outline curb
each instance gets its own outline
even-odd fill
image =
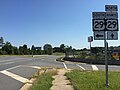
[[[59,57],[61,58],[57,58],[56,61],[62,62],[66,62],[63,60],[63,57]]]
[[[24,85],[22,87],[20,90],[29,90],[33,83],[36,79],[35,78],[31,78],[33,79],[29,79],[31,80]]]
[[[36,80],[36,78],[32,78],[22,86],[19,90],[29,90],[30,88]],[[41,74],[45,72],[46,71],[42,70],[39,72],[40,75]],[[38,72],[37,72],[34,74],[38,73]]]

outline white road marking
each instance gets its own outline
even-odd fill
[[[22,65],[24,67],[29,67],[37,69],[42,69],[38,66],[34,66]]]
[[[7,70],[15,69],[16,68],[21,67],[21,65],[19,65],[17,66],[6,69]]]
[[[85,68],[84,68],[78,64],[75,64],[83,70],[85,70]]]
[[[63,64],[66,70],[67,69],[68,69],[65,63],[63,63]]]
[[[10,77],[23,83],[25,83],[29,82],[29,80],[20,76],[13,73],[9,72],[5,70],[1,71],[0,72]]]
[[[15,60],[3,60],[5,61],[0,61],[0,62],[4,62],[13,61]]]
[[[98,71],[99,70],[96,65],[92,65],[93,70]]]
[[[11,64],[15,62],[7,62],[9,63],[4,63],[3,65],[7,64]]]

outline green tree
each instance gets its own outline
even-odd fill
[[[19,54],[21,55],[25,54],[23,53],[24,51],[22,46],[19,46]]]
[[[44,48],[45,54],[52,55],[53,51],[52,45],[48,44],[45,44],[43,48]]]
[[[61,52],[65,53],[65,45],[63,44],[61,44],[60,47]]]
[[[3,54],[10,54],[8,55],[14,54],[14,50],[12,44],[10,42],[6,42],[4,46],[2,48]]]
[[[28,53],[27,45],[25,43],[23,46],[23,51],[24,55],[27,55]]]
[[[14,54],[17,55],[19,54],[19,51],[17,47],[13,47]]]

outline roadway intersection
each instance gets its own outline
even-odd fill
[[[31,77],[32,77],[34,73],[38,71],[41,67],[45,67],[60,68],[71,69],[88,70],[97,70],[95,71],[101,70],[105,70],[105,66],[103,65],[94,65],[82,63],[65,62],[58,62],[57,63],[56,58],[60,57],[58,56],[48,56],[36,57],[32,58],[32,57],[11,56],[8,56],[4,57],[0,57],[0,90],[19,90],[27,81],[28,83]],[[113,65],[109,65],[109,70],[112,71],[120,71],[120,66]]]

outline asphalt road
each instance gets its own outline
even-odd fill
[[[25,57],[11,56],[7,56],[5,57],[0,57],[0,90],[18,90],[27,82],[28,82],[35,72],[37,72],[40,67],[47,67],[60,68],[71,69],[88,70],[105,70],[105,66],[103,65],[93,65],[82,63],[63,62],[59,62],[55,61],[58,56],[45,56],[33,58],[29,57]],[[109,65],[109,70],[112,71],[120,71],[120,66],[113,65]]]

